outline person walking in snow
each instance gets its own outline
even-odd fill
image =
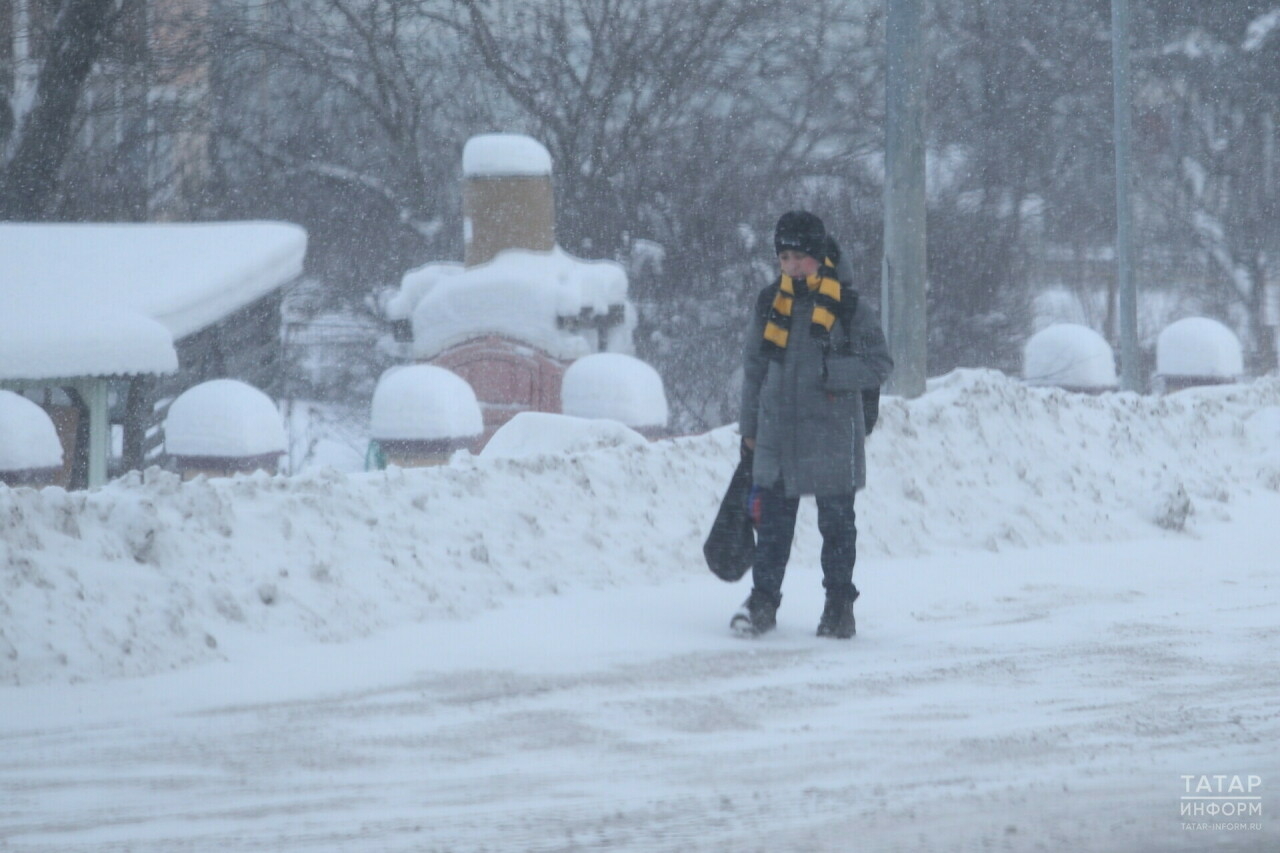
[[[757,531],[752,593],[731,621],[731,628],[741,636],[757,636],[775,628],[784,573],[789,559],[800,496],[815,495],[822,542],[821,561],[826,600],[816,634],[845,639],[855,635],[853,604],[859,594],[851,579],[856,556],[854,494],[865,485],[865,439],[870,427],[864,408],[864,390],[872,398],[894,367],[875,311],[859,301],[857,290],[835,273],[838,251],[819,217],[807,211],[790,211],[778,219],[774,239],[781,275],[758,294],[747,335],[739,426],[744,454],[752,455],[752,486],[749,509]]]

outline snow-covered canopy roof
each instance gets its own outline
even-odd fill
[[[192,387],[178,396],[170,406],[164,428],[166,453],[176,456],[238,458],[284,452],[287,446],[282,417],[271,398],[251,385],[233,379],[215,379]]]
[[[469,139],[463,148],[463,174],[469,177],[548,176],[552,174],[552,159],[546,148],[532,137],[518,134],[493,133],[475,136]]]
[[[35,403],[13,392],[0,390],[0,471],[22,471],[56,467],[62,465],[63,453],[54,424],[45,410]]]
[[[177,368],[173,343],[208,326],[274,290],[301,272],[307,237],[301,226],[276,222],[229,222],[186,224],[83,223],[33,224],[0,224],[0,274],[6,307],[0,314],[0,380],[168,372]]]
[[[478,436],[484,430],[482,414],[474,391],[464,379],[444,368],[431,365],[413,365],[389,369],[379,380],[371,405],[371,435],[378,440],[437,440]]]
[[[623,306],[623,323],[608,330],[607,350],[630,353],[636,312],[627,300],[628,280],[621,265],[608,261],[584,261],[556,247],[552,251],[506,250],[487,263],[466,269],[457,264],[430,264],[405,274],[400,291],[387,305],[391,319],[412,318],[414,338],[413,349],[416,358],[429,359],[454,346],[490,334],[505,337],[533,346],[558,359],[571,360],[597,351],[595,329],[580,329],[562,321],[580,316],[584,308],[598,315],[606,315],[611,306]]]
[[[564,414],[577,417],[615,420],[633,428],[666,426],[668,418],[668,406],[661,377],[653,367],[635,357],[618,353],[608,352],[586,356],[574,362],[567,370],[563,378],[561,395]]]
[[[1165,328],[1157,338],[1157,374],[1164,376],[1179,376],[1209,378],[1237,378],[1244,373],[1242,348],[1237,336],[1222,323],[1208,318],[1192,317],[1176,321]]]
[[[1063,323],[1049,326],[1033,335],[1027,342],[1024,349],[1024,379],[1028,384],[1056,386],[1085,389],[1101,389],[1114,388],[1117,384],[1113,350],[1102,336],[1086,326]]]
[[[59,295],[40,297],[20,291],[15,295],[5,294],[5,310],[0,313],[0,379],[43,379],[59,377],[120,375],[173,372],[179,366],[173,337],[164,325],[143,313],[115,304],[75,300]]]
[[[583,419],[561,414],[528,411],[519,413],[495,432],[479,455],[484,458],[514,458],[543,455],[571,454],[624,446],[645,446],[648,442],[641,434],[616,421]]]

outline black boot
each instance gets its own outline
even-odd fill
[[[773,630],[776,626],[776,612],[780,602],[780,597],[754,588],[749,597],[731,619],[730,627],[737,635],[745,637],[755,637]]]
[[[817,630],[817,636],[844,639],[850,638],[856,634],[856,625],[853,613],[853,604],[860,594],[851,584],[847,589],[828,589],[824,609]]]

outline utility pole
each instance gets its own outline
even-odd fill
[[[924,393],[927,364],[925,151],[924,128],[925,84],[923,69],[922,0],[887,0],[886,43],[886,108],[884,218],[884,252],[882,262],[882,324],[895,368],[885,391],[912,399]]]
[[[1142,383],[1138,368],[1137,303],[1132,266],[1132,204],[1130,195],[1131,119],[1129,22],[1129,0],[1112,0],[1114,133],[1116,217],[1116,269],[1119,304],[1121,388],[1127,391],[1141,391]]]

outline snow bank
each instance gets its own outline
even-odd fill
[[[0,389],[0,471],[20,471],[61,466],[63,461],[63,453],[54,424],[45,410],[35,403],[16,393]]]
[[[412,365],[389,369],[380,379],[371,404],[371,436],[380,440],[433,440],[478,436],[484,429],[482,413],[473,389],[465,380],[445,368],[429,365]]]
[[[1161,376],[1179,376],[1224,379],[1233,379],[1243,375],[1243,357],[1241,345],[1234,332],[1220,322],[1205,317],[1191,317],[1182,319],[1167,326],[1160,334],[1157,341],[1157,374]]]
[[[573,323],[584,311],[604,317],[613,305],[623,307],[623,322],[609,330],[606,349],[630,354],[636,312],[627,299],[628,281],[622,266],[610,261],[584,261],[557,247],[549,252],[506,250],[487,263],[463,270],[452,264],[431,264],[406,274],[399,293],[387,303],[391,319],[411,317],[413,326],[413,351],[416,358],[429,359],[454,346],[491,334],[509,338],[539,348],[556,359],[571,360],[598,351],[598,333],[593,326],[579,328]]]
[[[170,406],[164,428],[166,453],[177,456],[237,458],[285,452],[287,447],[282,418],[272,399],[259,390],[241,381],[229,379],[216,379],[199,384],[180,394]]]
[[[1029,384],[1084,389],[1111,389],[1117,386],[1114,357],[1111,347],[1102,336],[1086,326],[1062,323],[1050,326],[1038,332],[1029,339],[1024,348],[1024,378]]]
[[[519,596],[554,594],[564,589],[622,587],[688,577],[718,585],[702,564],[701,543],[736,461],[738,439],[730,426],[705,435],[579,453],[508,459],[457,455],[449,466],[348,475],[326,472],[289,478],[261,475],[185,483],[165,472],[136,475],[93,492],[0,488],[0,684],[90,680],[190,666],[264,639],[348,640],[407,622],[467,615]],[[1280,489],[1280,457],[1274,445],[1280,379],[1155,397],[1122,393],[1086,396],[1028,386],[990,371],[961,371],[930,383],[928,393],[913,401],[887,397],[869,447],[870,487],[859,495],[859,573],[889,571],[885,558],[975,547],[991,549],[1186,533],[1207,519],[1227,519],[1237,498],[1260,489]],[[811,500],[802,504],[793,561],[816,567],[820,545]]]
[[[583,453],[603,449],[645,445],[647,441],[642,435],[623,424],[612,420],[587,419],[559,414],[536,412],[521,412],[497,430],[479,455],[484,459],[529,457],[549,454],[554,455]]]
[[[547,149],[539,142],[531,137],[519,134],[494,133],[472,136],[463,147],[463,174],[468,177],[545,176],[552,174],[552,159]]]
[[[578,359],[567,369],[562,382],[562,408],[565,414],[583,418],[600,418],[614,420],[635,428],[667,426],[668,406],[661,377],[654,368],[637,358],[619,353],[598,353]]]

